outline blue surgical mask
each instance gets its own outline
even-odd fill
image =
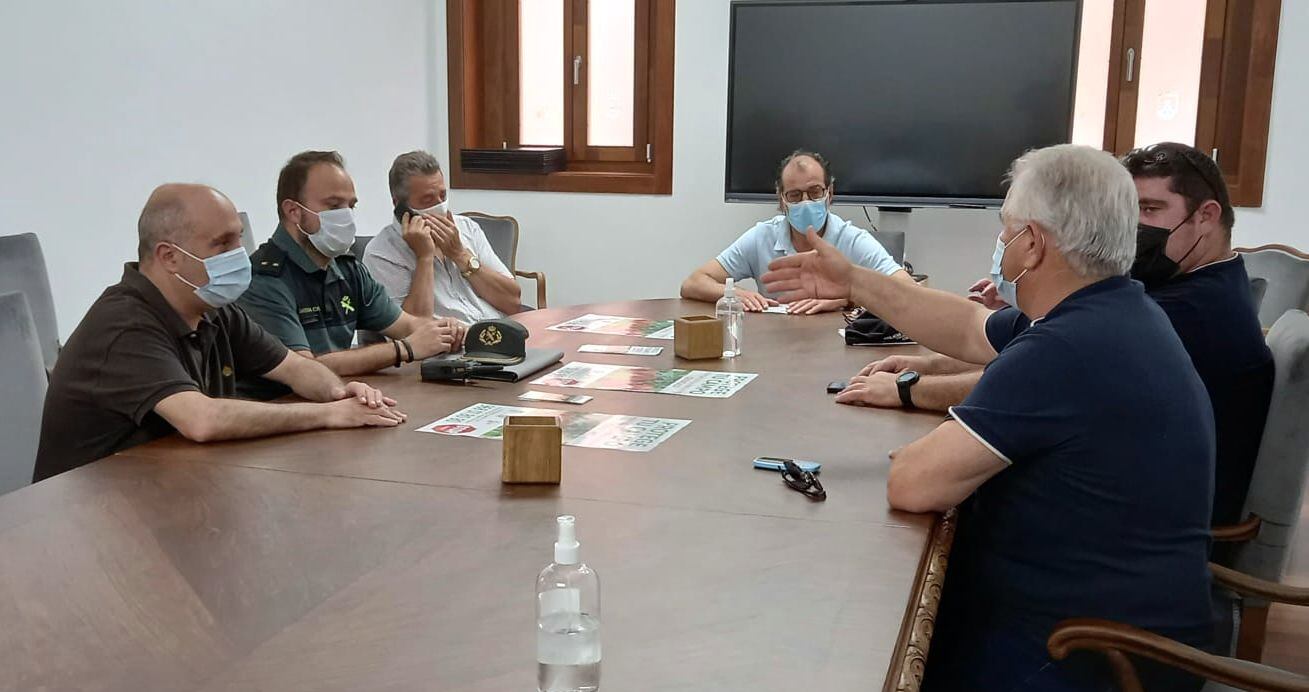
[[[787,205],[787,218],[792,227],[802,234],[812,227],[816,232],[822,232],[828,215],[826,198],[820,200],[810,200]]]
[[[207,284],[198,287],[174,272],[175,277],[194,289],[195,294],[204,302],[214,308],[220,308],[232,303],[247,290],[251,282],[251,263],[244,246],[203,259],[199,258],[177,245],[168,243],[180,252],[204,265],[208,279]]]
[[[1005,243],[998,238],[997,239],[990,272],[990,279],[996,287],[998,296],[1006,303],[1017,308],[1017,281],[1027,273],[1026,269],[1012,281],[1006,280],[1003,275],[1002,264],[1003,258],[1009,244],[1028,231],[1031,227],[1026,227],[1012,238],[1009,243]]]
[[[316,212],[296,202],[303,209],[319,217],[321,226],[316,233],[309,234],[297,225],[298,229],[307,236],[310,242],[320,253],[329,258],[339,257],[351,249],[356,236],[355,213],[353,208],[328,209],[321,212]]]

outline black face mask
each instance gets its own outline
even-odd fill
[[[1142,282],[1148,288],[1165,282],[1176,276],[1180,269],[1179,265],[1165,254],[1168,238],[1176,228],[1171,229],[1140,223],[1138,227],[1136,256],[1130,272],[1132,278]]]
[[[1138,227],[1136,256],[1130,271],[1131,278],[1142,282],[1147,289],[1169,281],[1180,273],[1179,262],[1184,260],[1198,245],[1200,237],[1180,260],[1174,261],[1166,255],[1166,247],[1170,235],[1192,218],[1193,212],[1172,229],[1140,223]]]

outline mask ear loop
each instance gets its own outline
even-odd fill
[[[1009,245],[1018,240],[1018,238],[1022,235],[1031,231],[1032,227],[1028,225],[1017,235],[1004,245],[1006,252]],[[1016,284],[1030,269],[1025,268],[1018,276],[1011,280],[1010,283]],[[1035,236],[1034,232],[1032,236]]]
[[[175,244],[170,242],[165,243],[190,258],[204,265],[204,260],[201,259]],[[189,287],[198,290],[200,287],[183,278],[180,274],[173,272],[173,276]],[[206,266],[206,275],[208,271],[207,264]]]
[[[293,199],[290,199],[293,203],[305,211],[316,216],[320,216],[319,212],[315,212],[304,205],[297,200]],[[298,222],[295,224],[297,229],[302,235],[307,236],[311,235],[304,230]]]
[[[1178,271],[1180,274],[1180,265],[1196,248],[1203,237],[1198,237],[1191,247],[1180,259],[1175,262],[1178,267]],[[1169,232],[1169,237],[1183,225],[1189,222],[1199,210],[1199,205],[1192,212]]]

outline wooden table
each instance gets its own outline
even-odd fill
[[[823,388],[889,350],[845,348],[835,333],[840,316],[747,315],[742,358],[679,363],[684,366],[761,373],[745,390],[726,400],[596,390],[586,407],[533,403],[538,407],[685,418],[695,422],[646,454],[566,447],[561,486],[501,486],[499,443],[418,433],[414,429],[475,402],[515,404],[527,384],[421,384],[414,365],[367,378],[400,401],[411,421],[398,429],[319,432],[242,442],[196,445],[175,437],[142,446],[0,498],[0,689],[193,690],[533,690],[535,681],[534,579],[551,557],[555,515],[576,514],[583,559],[598,570],[602,584],[603,690],[675,690],[917,689],[952,529],[951,522],[888,510],[885,498],[886,452],[929,431],[941,416],[836,406]],[[678,301],[643,301],[556,309],[523,315],[534,347],[561,349],[569,360],[672,366],[672,342],[546,331],[545,327],[588,312],[657,318],[711,312],[711,305]],[[760,453],[820,460],[829,500],[816,504],[750,464]],[[575,353],[581,343],[635,343],[666,346],[662,356],[646,358]]]

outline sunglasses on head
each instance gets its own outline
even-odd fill
[[[1217,165],[1202,155],[1192,150],[1164,144],[1153,144],[1146,147],[1138,148],[1129,152],[1125,158],[1130,162],[1137,162],[1149,165],[1158,165],[1167,164],[1179,159],[1184,162],[1197,172],[1213,194],[1215,199],[1220,201],[1226,198],[1219,192],[1224,186],[1209,167]]]

